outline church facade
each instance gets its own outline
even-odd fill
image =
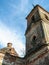
[[[49,12],[48,12],[40,6],[38,5],[36,5],[28,15],[26,18],[27,20],[27,28],[25,33],[26,41],[26,54],[24,58],[20,58],[17,53],[16,53],[14,49],[13,48],[12,50],[11,45],[10,45],[6,46],[8,47],[8,48],[8,52],[6,52],[6,54],[2,52],[1,51],[3,50],[0,50],[0,61],[1,59],[0,64],[2,61],[2,65],[49,65]],[[8,46],[10,46],[10,49],[9,47]],[[7,51],[7,47],[6,49]]]

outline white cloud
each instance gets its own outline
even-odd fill
[[[4,25],[6,24],[1,23],[1,20],[0,22],[0,39],[1,45],[6,46],[8,42],[12,42],[13,44],[13,46],[19,54],[21,57],[22,52],[20,51],[23,49],[25,49],[25,47],[23,43],[23,39],[19,39],[21,38],[20,32],[16,33],[12,30],[11,30],[6,26]]]

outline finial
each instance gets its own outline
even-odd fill
[[[33,9],[35,7],[34,3],[33,5],[32,3]]]
[[[8,42],[10,43],[7,43],[7,47],[10,48],[12,47],[12,43]]]

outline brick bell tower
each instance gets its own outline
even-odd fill
[[[28,15],[26,18],[27,20],[27,28],[25,33],[26,39],[26,53],[28,53],[30,49],[35,49],[43,45],[47,45],[49,42],[49,13],[44,9],[40,6],[38,5],[36,5]]]

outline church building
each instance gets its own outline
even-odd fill
[[[31,11],[26,18],[27,20],[27,28],[25,33],[26,41],[26,54],[23,58],[19,57],[19,56],[16,52],[14,48],[12,48],[12,44],[10,43],[8,43],[6,48],[0,49],[0,65],[49,65],[49,11],[48,13],[45,9],[38,5],[36,5]]]
[[[27,27],[25,35],[26,37],[26,57],[27,57],[26,61],[26,65],[49,65],[49,12],[48,12],[40,6],[38,5],[36,5],[29,14],[26,18],[27,20]]]

